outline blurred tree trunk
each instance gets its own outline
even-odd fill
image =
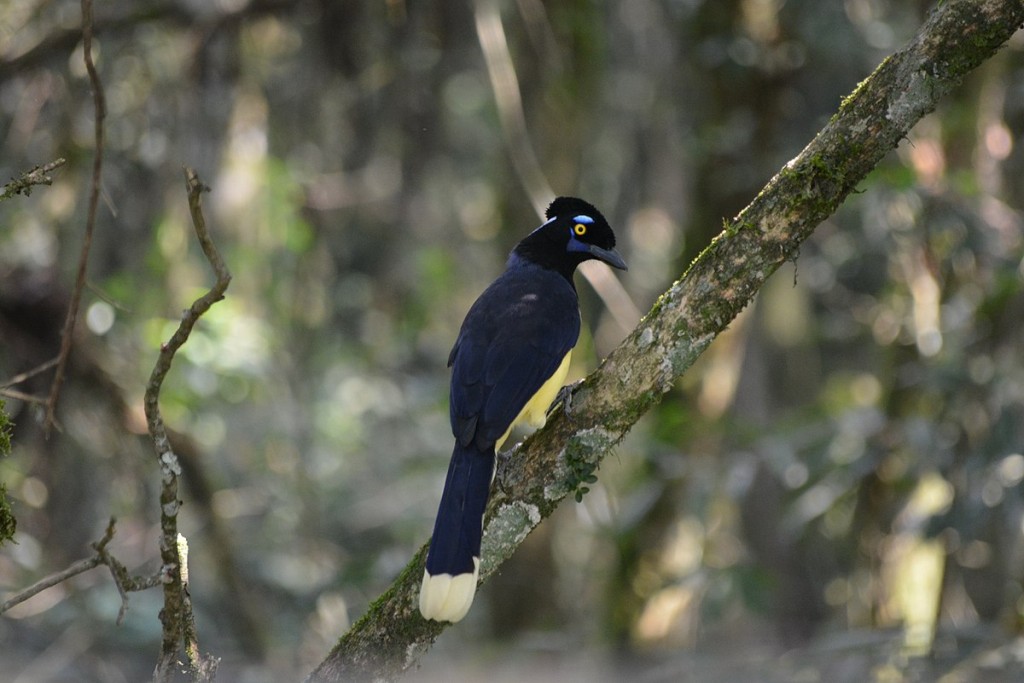
[[[838,112],[801,153],[787,164],[692,264],[684,276],[667,291],[628,339],[574,392],[572,415],[554,414],[547,427],[519,447],[515,458],[505,458],[499,465],[497,489],[490,503],[485,534],[481,576],[484,580],[522,544],[522,540],[596,469],[605,455],[748,304],[771,274],[784,262],[795,258],[801,244],[821,221],[832,214],[850,192],[965,75],[994,54],[1024,22],[1024,6],[1017,0],[961,0],[942,3],[907,47],[886,59],[842,104]],[[421,619],[416,606],[425,547],[309,677],[310,682],[393,678],[407,670],[446,626]]]

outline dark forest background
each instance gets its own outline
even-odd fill
[[[863,78],[918,30],[932,3],[886,0],[628,0],[621,2],[331,2],[327,0],[128,1],[97,4],[94,52],[108,103],[102,196],[82,314],[57,415],[62,430],[44,439],[39,405],[10,391],[45,397],[50,375],[3,387],[14,427],[13,452],[0,467],[19,524],[15,542],[0,548],[0,591],[12,592],[88,554],[113,514],[119,523],[111,550],[134,571],[156,569],[159,473],[146,435],[141,398],[160,343],[211,277],[191,230],[181,166],[195,167],[208,185],[206,218],[235,278],[227,295],[198,325],[167,380],[162,406],[184,464],[182,530],[189,540],[191,588],[203,648],[220,657],[223,681],[295,681],[307,672],[428,538],[450,451],[445,360],[462,317],[518,239],[537,226],[537,180],[520,161],[531,154],[553,192],[587,197],[609,217],[630,267],[611,309],[580,279],[584,329],[570,377],[584,376],[772,175],[804,146]],[[482,590],[467,621],[447,630],[422,661],[422,679],[573,680],[820,680],[930,680],[928,671],[973,671],[953,680],[984,680],[984,657],[1018,658],[1024,618],[1024,223],[1024,43],[1019,32],[883,162],[608,460],[582,503],[565,503]],[[0,203],[0,385],[56,356],[81,247],[93,153],[93,107],[83,63],[77,0],[17,0],[0,4],[0,179],[65,156],[52,185]],[[149,678],[159,646],[160,590],[133,593],[124,625],[115,624],[121,600],[106,571],[95,570],[37,596],[0,617],[2,676],[11,681],[134,681]],[[528,140],[509,126],[520,96]],[[518,90],[490,76],[512,66]],[[490,73],[480,39],[490,37]]]

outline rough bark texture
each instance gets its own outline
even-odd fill
[[[786,261],[796,258],[801,244],[821,221],[833,213],[849,193],[965,75],[994,54],[1024,22],[1024,4],[1019,0],[957,0],[941,3],[917,35],[905,48],[888,58],[844,100],[833,119],[800,154],[775,175],[750,205],[731,221],[677,282],[665,293],[629,337],[574,391],[569,416],[558,412],[543,429],[519,447],[512,458],[502,458],[486,521],[481,576],[484,581],[559,502],[591,477],[606,454],[647,410],[654,404],[748,303],[773,272]],[[415,606],[426,548],[421,549],[393,584],[339,642],[307,680],[311,681],[391,680],[410,667],[446,626],[421,619]]]

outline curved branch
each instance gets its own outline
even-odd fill
[[[969,72],[994,54],[1024,21],[1024,4],[1017,0],[952,0],[942,3],[908,45],[884,61],[841,105],[838,112],[811,143],[772,178],[758,196],[736,217],[659,300],[628,338],[573,392],[572,413],[568,417],[558,410],[545,428],[523,443],[513,458],[506,458],[499,464],[498,489],[489,503],[480,579],[485,580],[560,501],[590,479],[605,456],[644,413],[649,410],[744,307],[781,264],[794,258],[803,242],[925,114]],[[311,674],[308,681],[342,681],[395,678],[408,668],[446,626],[422,620],[415,607],[425,547]]]
[[[162,476],[160,551],[164,575],[164,605],[161,615],[163,630],[161,652],[154,674],[154,681],[170,681],[177,669],[179,648],[184,641],[194,680],[212,680],[216,667],[216,661],[203,657],[199,652],[188,587],[187,560],[187,541],[178,531],[177,519],[180,503],[178,496],[178,481],[182,471],[179,460],[171,446],[159,407],[159,398],[162,385],[177,351],[184,345],[197,321],[218,301],[222,300],[231,278],[225,263],[210,238],[201,209],[201,194],[207,190],[193,169],[185,168],[184,172],[192,221],[201,247],[215,274],[216,281],[212,288],[183,312],[180,324],[168,342],[163,344],[146,388],[144,404],[149,434],[153,441]]]

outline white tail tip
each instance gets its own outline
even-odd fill
[[[480,565],[479,558],[474,558],[474,572],[456,575],[446,574],[431,575],[425,570],[420,590],[419,609],[425,619],[439,621],[458,622],[467,614],[473,601],[476,589]]]

